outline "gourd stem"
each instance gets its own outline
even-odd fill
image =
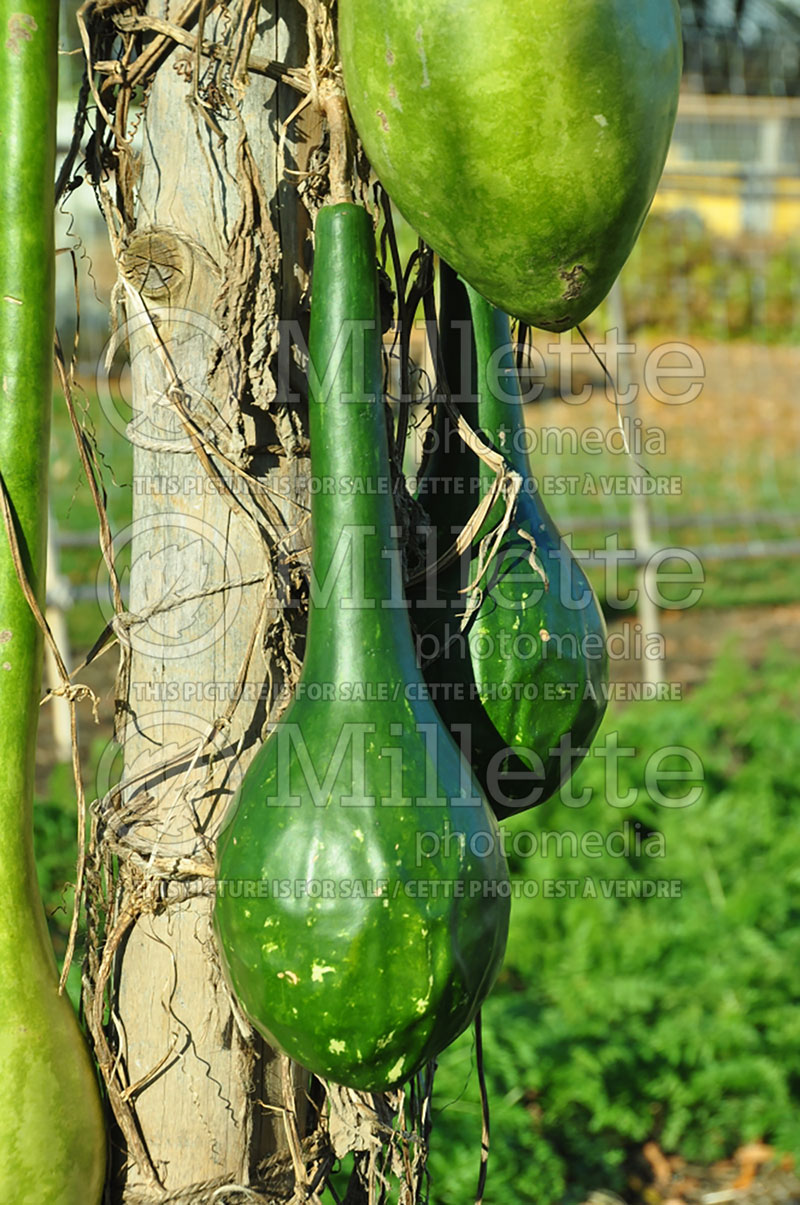
[[[18,12],[1,3],[2,33],[0,40],[0,211],[3,215],[0,264],[0,469],[14,519],[23,569],[39,601],[43,600],[46,527],[46,491],[52,386],[53,290],[53,187],[55,147],[58,5],[52,0],[37,0]],[[6,920],[22,898],[30,899],[33,868],[31,809],[41,673],[41,633],[19,585],[5,533],[0,526],[0,906]],[[37,916],[37,928],[41,937],[45,921]]]

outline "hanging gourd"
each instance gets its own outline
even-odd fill
[[[33,779],[42,664],[41,634],[18,579],[4,523],[0,523],[0,955],[0,1200],[8,1205],[96,1205],[104,1184],[105,1134],[97,1080],[69,997],[59,994],[57,970],[38,887],[33,852]],[[41,606],[44,597],[47,476],[52,379],[54,279],[53,182],[55,151],[58,7],[54,0],[32,0],[23,7],[0,2],[0,340],[0,473],[23,570]]]
[[[492,985],[503,958],[509,913],[507,870],[495,821],[469,769],[426,694],[417,665],[405,601],[392,501],[381,366],[376,265],[371,219],[365,210],[346,202],[321,209],[317,218],[309,348],[309,423],[313,480],[322,487],[312,491],[312,586],[306,655],[295,698],[248,769],[219,839],[215,922],[230,982],[247,1015],[266,1038],[310,1070],[356,1089],[380,1090],[406,1080],[465,1029]]]
[[[447,375],[456,381],[453,402],[466,419],[519,477],[520,490],[507,514],[505,501],[499,498],[476,532],[464,556],[411,589],[412,613],[431,694],[449,727],[468,748],[471,762],[498,819],[545,801],[572,773],[588,749],[604,714],[607,696],[606,626],[589,582],[549,516],[532,474],[508,318],[470,288],[465,289],[445,263],[441,270],[440,344]],[[431,565],[452,543],[495,480],[495,470],[466,447],[444,412],[434,431],[435,446],[421,474],[419,496],[434,525],[435,538],[428,559]]]
[[[579,323],[603,300],[633,247],[661,175],[676,114],[682,55],[679,10],[676,0],[456,0],[339,0],[339,36],[348,103],[371,165],[403,216],[456,271],[495,305],[534,326],[560,331]]]

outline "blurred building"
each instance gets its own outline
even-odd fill
[[[690,212],[696,214],[713,233],[727,237],[752,236],[787,238],[800,234],[800,0],[684,0],[682,7],[684,34],[684,81],[675,132],[663,181],[655,206],[656,212]]]

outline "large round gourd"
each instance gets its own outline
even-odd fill
[[[676,0],[358,0],[339,0],[339,30],[346,91],[354,121],[374,170],[405,218],[460,275],[496,306],[534,326],[557,331],[570,328],[587,316],[605,297],[632,249],[661,175],[676,114],[682,55],[679,12]]]

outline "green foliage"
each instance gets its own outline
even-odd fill
[[[622,276],[629,333],[644,329],[679,332],[721,340],[743,338],[769,343],[794,342],[800,335],[800,316],[797,281],[800,276],[800,241],[777,240],[772,246],[723,239],[709,231],[694,213],[680,212],[670,215],[652,214],[647,221]]]
[[[106,591],[107,576],[96,536],[98,521],[90,490],[75,448],[75,439],[63,395],[54,396],[50,451],[49,489],[51,517],[60,531],[72,535],[89,533],[96,538],[87,544],[63,547],[60,551],[59,570],[76,589],[95,586],[100,596]],[[112,426],[97,397],[78,388],[74,395],[76,411],[87,440],[97,451],[103,482],[104,500],[113,534],[117,534],[129,525],[132,513],[132,445],[119,430]],[[106,622],[95,598],[79,598],[67,612],[70,640],[78,649],[88,650],[102,632]],[[125,543],[117,560],[117,569],[126,585],[130,547]]]
[[[69,766],[59,764],[51,774],[45,799],[36,799],[34,806],[34,835],[38,883],[48,918],[51,936],[59,962],[65,953],[72,903],[72,886],[75,880],[77,846],[76,839],[75,794]]]
[[[50,774],[44,794],[34,800],[33,816],[34,826],[34,846],[38,883],[46,914],[49,933],[60,970],[65,955],[72,916],[77,858],[77,824],[75,792],[71,765],[56,764]],[[75,954],[67,980],[67,993],[77,1009],[80,993],[80,967],[84,952],[83,927],[79,931]],[[98,740],[93,743],[84,781],[87,785],[93,780],[98,759],[105,749],[105,742]]]
[[[580,809],[555,802],[509,823],[507,848],[519,883],[538,895],[514,900],[504,981],[484,1007],[485,1064],[493,1108],[493,1141],[486,1205],[511,1199],[522,1202],[580,1201],[593,1188],[625,1189],[625,1159],[649,1137],[690,1159],[712,1162],[745,1141],[761,1137],[800,1157],[800,1015],[794,1003],[800,994],[800,835],[794,815],[800,756],[798,671],[777,648],[757,675],[732,654],[721,658],[710,680],[684,703],[638,704],[608,716],[598,742],[600,748],[616,730],[620,749],[636,749],[635,756],[620,756],[616,795],[637,792],[627,808],[612,807],[613,784],[599,756],[589,756],[572,783],[575,796],[588,787],[592,798]],[[441,1057],[435,1098],[432,1201],[444,1205],[467,1200],[477,1175],[481,1124],[471,1033]],[[647,766],[656,751],[673,745],[695,751],[703,764],[704,792],[691,807],[664,806],[646,787]],[[616,898],[614,892],[650,879],[678,883],[673,898]],[[546,896],[548,882],[575,882],[575,898]],[[660,785],[675,804],[692,783],[676,780]],[[687,764],[675,755],[662,761],[664,770]]]

